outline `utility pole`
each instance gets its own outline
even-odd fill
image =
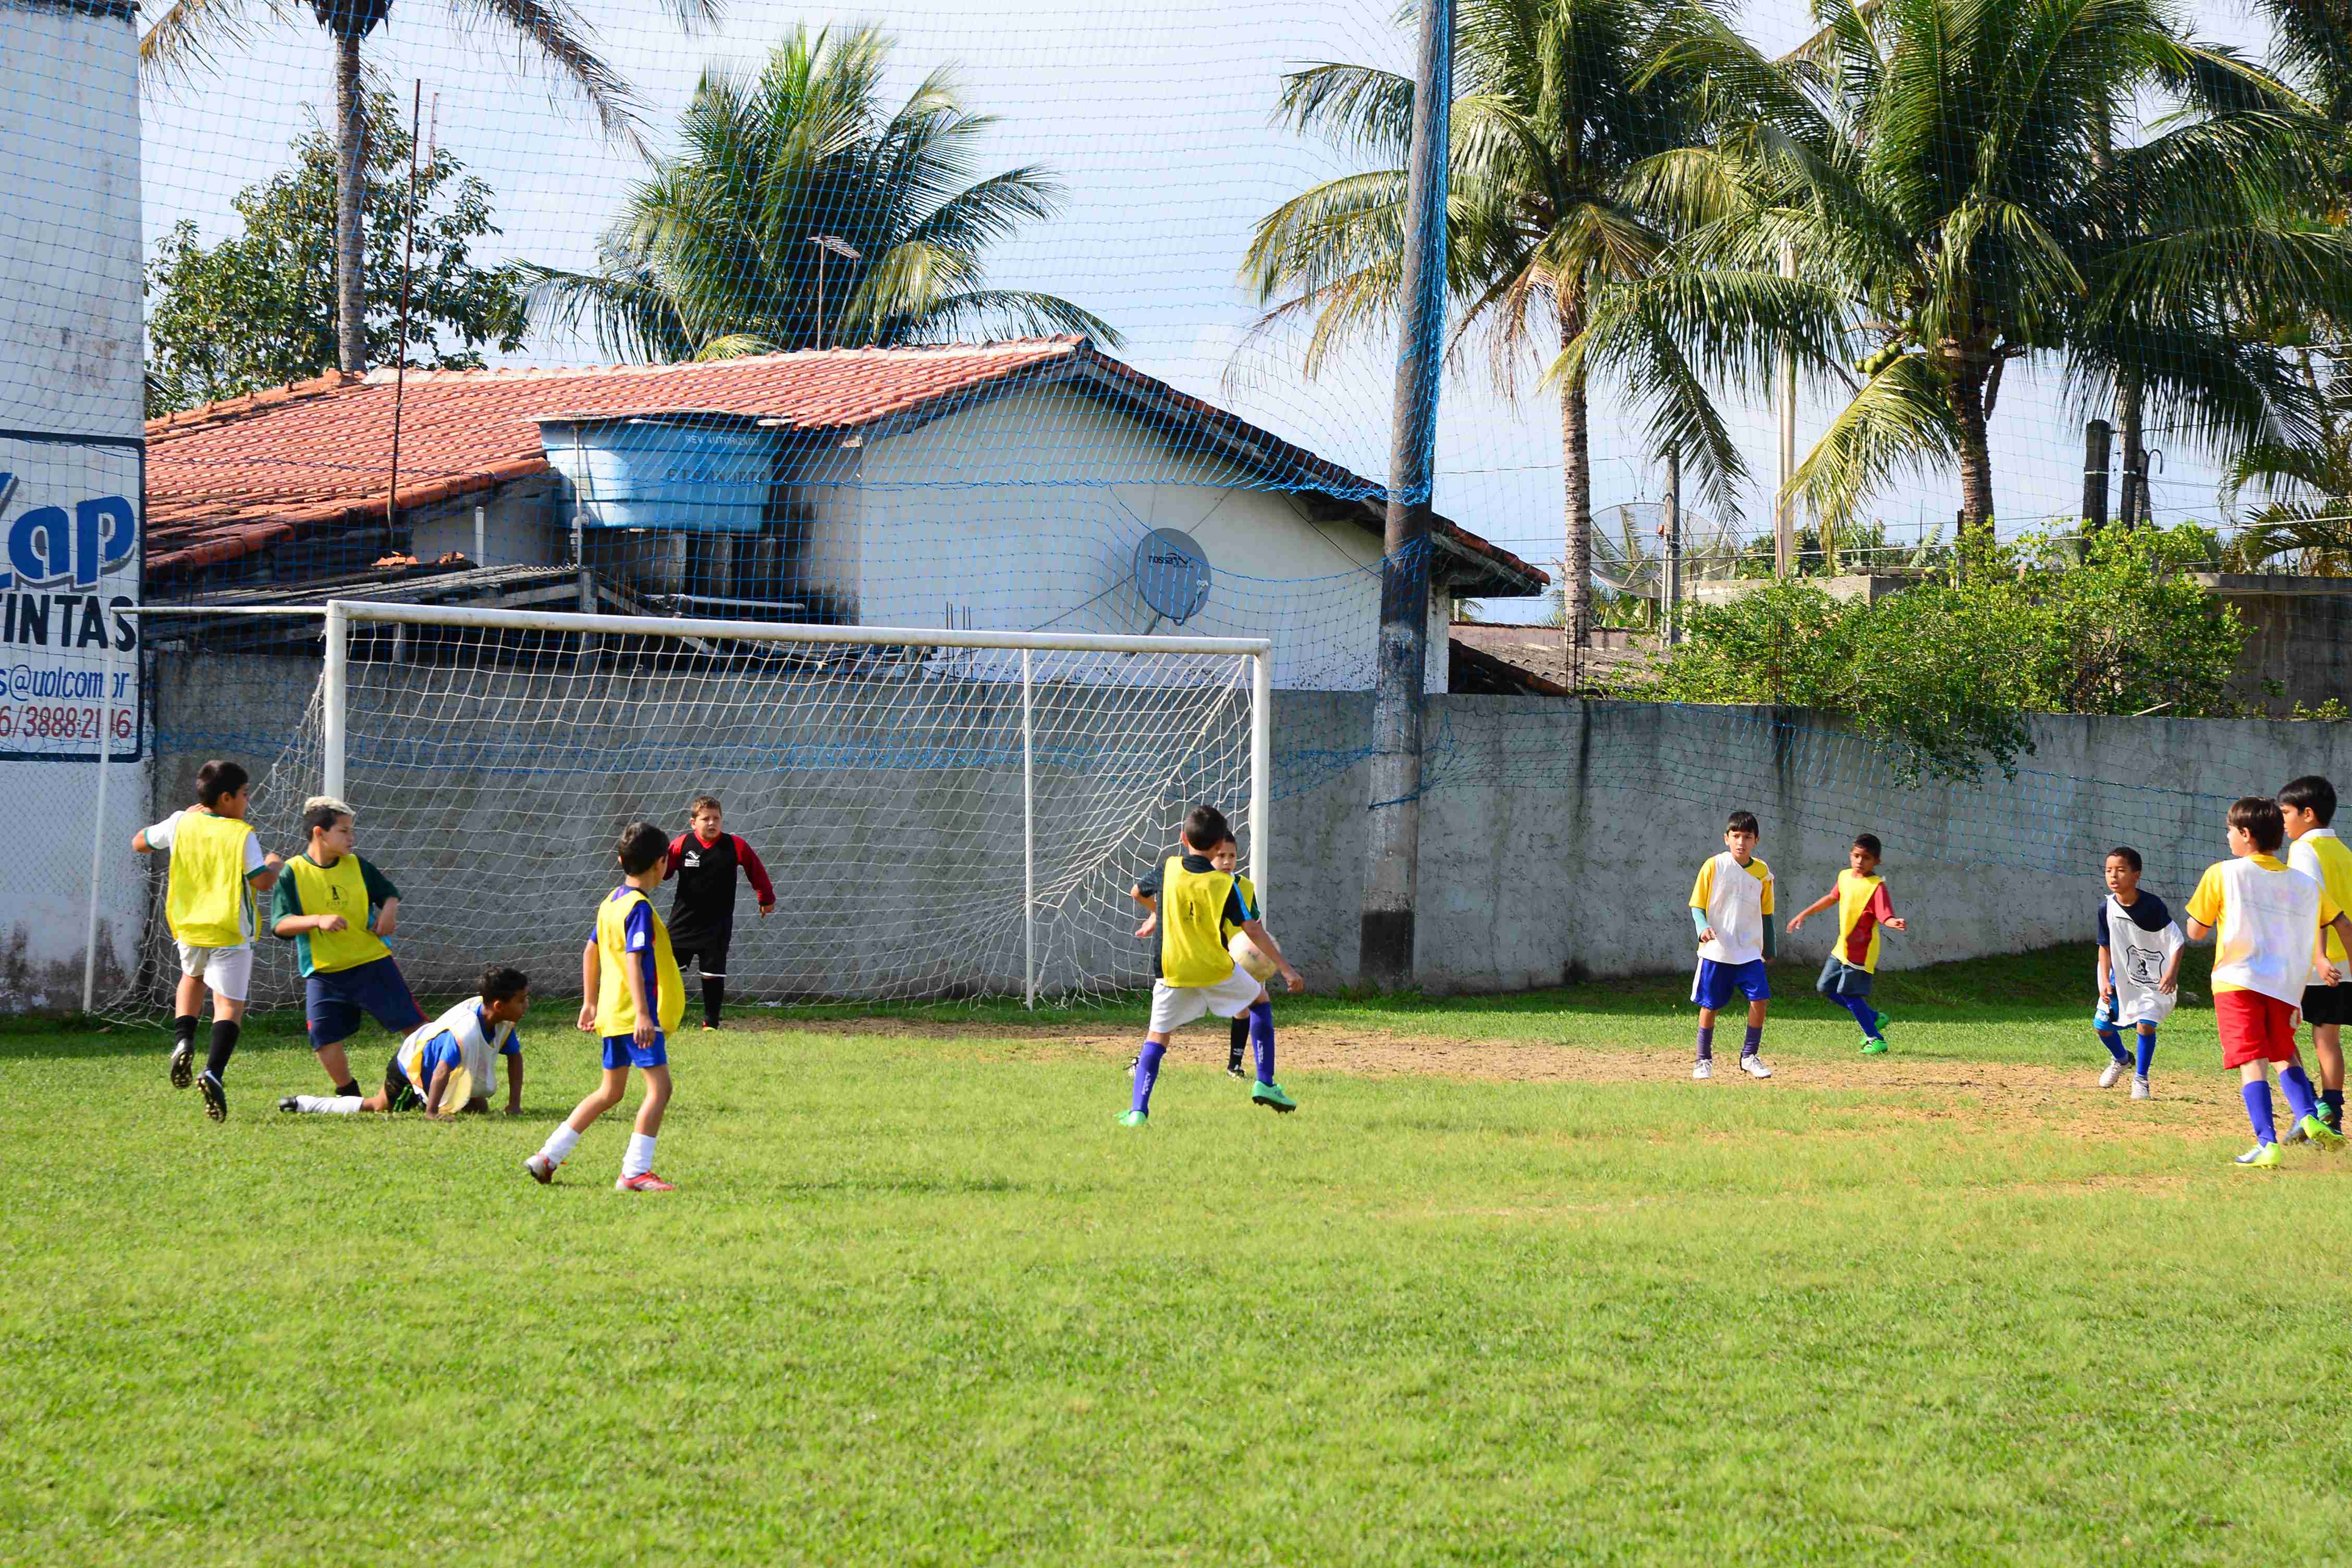
[[[1790,489],[1796,466],[1796,363],[1793,346],[1783,350],[1779,369],[1779,490],[1775,499],[1775,574],[1783,578],[1794,574],[1797,565],[1793,503]],[[1780,267],[1783,279],[1793,279],[1797,275],[1794,242],[1783,240]]]
[[[2095,419],[2086,422],[2083,518],[2085,530],[2095,531],[2105,527],[2108,520],[2108,501],[2112,430],[2108,422]]]
[[[1454,17],[1453,0],[1426,0],[1422,7],[1404,222],[1402,338],[1396,375],[1370,771],[1370,848],[1360,932],[1360,979],[1384,991],[1410,985],[1413,973],[1423,704],[1426,663],[1435,423],[1444,326],[1447,181]]]
[[[1679,608],[1682,596],[1683,562],[1683,529],[1681,509],[1681,469],[1678,446],[1670,444],[1665,450],[1665,498],[1664,501],[1665,569],[1664,641],[1669,649],[1679,642],[1681,633]]]

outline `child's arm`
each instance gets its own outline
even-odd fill
[[[439,1106],[446,1092],[450,1073],[449,1064],[445,1060],[436,1065],[432,1075],[425,1099],[425,1114],[428,1119],[438,1120],[445,1119]]]
[[[632,1038],[640,1046],[650,1046],[659,1030],[657,1022],[651,1010],[651,1004],[646,994],[642,963],[635,962],[625,962],[625,975],[636,1018]]]
[[[2158,983],[2158,992],[2171,994],[2177,991],[2179,974],[2186,951],[2186,943],[2175,950],[2159,976]],[[2113,989],[2110,984],[2104,994],[2112,996]],[[2100,951],[2104,961],[2107,950],[2102,946]]]
[[[134,834],[131,847],[135,853],[142,855],[151,854],[154,852],[148,841],[145,829],[143,828]]]
[[[600,953],[597,942],[592,939],[583,948],[583,1003],[576,1026],[581,1031],[593,1032],[595,1027],[600,971]]]
[[[1835,905],[1839,900],[1836,890],[1832,889],[1799,912],[1790,920],[1786,929],[1790,934],[1795,934],[1806,919]]]
[[[344,917],[333,914],[306,915],[281,916],[272,926],[273,933],[281,938],[289,938],[308,932],[333,932],[346,930],[348,922]]]
[[[509,1058],[508,1075],[509,1089],[506,1113],[510,1116],[520,1115],[523,1078],[523,1057],[519,1051]]]
[[[373,933],[381,938],[390,937],[396,932],[400,899],[396,895],[383,900],[380,906],[372,926]]]
[[[2102,943],[2095,948],[2095,984],[2098,994],[2103,1001],[2112,1000],[2115,994],[2110,967],[2110,952],[2107,944]],[[2174,963],[2177,967],[2178,958],[2177,954]]]
[[[281,857],[273,852],[265,855],[263,866],[247,873],[247,880],[257,893],[268,893],[272,891],[278,880],[284,862]]]
[[[1884,928],[1899,932],[1907,931],[1907,922],[1893,911],[1890,896],[1883,883],[1873,890],[1871,907]]]
[[[753,888],[760,915],[764,919],[772,913],[776,906],[775,889],[768,873],[757,853],[739,836],[735,836],[738,863]]]
[[[2334,931],[2346,946],[2347,952],[2352,952],[2352,919],[2348,919],[2345,914],[2339,913],[2327,928]],[[2336,973],[2335,966],[2329,963],[2326,966],[2331,975]],[[2335,980],[2331,979],[2330,984],[2336,984]]]
[[[1142,891],[1139,884],[1130,888],[1129,898],[1148,911],[1146,919],[1136,930],[1135,934],[1139,939],[1151,935],[1156,929],[1158,912],[1155,900]]]
[[[1254,920],[1243,922],[1242,929],[1259,950],[1275,963],[1290,992],[1302,994],[1306,988],[1304,977],[1284,956],[1277,942],[1265,929],[1262,920]]]

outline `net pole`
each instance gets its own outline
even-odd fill
[[[1264,919],[1270,877],[1271,842],[1270,809],[1272,704],[1272,668],[1270,653],[1251,654],[1252,674],[1249,798],[1251,834],[1250,872],[1258,896],[1260,919]]]
[[[1036,1005],[1037,980],[1035,948],[1035,868],[1034,862],[1035,820],[1034,749],[1033,658],[1031,649],[1021,649],[1024,816],[1024,919],[1025,1005],[1033,1011]]]
[[[349,616],[344,601],[331,601],[327,607],[323,625],[324,643],[321,704],[322,757],[321,793],[339,799],[344,796]]]
[[[110,626],[106,633],[100,661],[101,679],[98,726],[98,766],[92,844],[91,871],[86,931],[86,953],[81,1010],[86,1016],[93,1010],[99,958],[99,929],[111,753],[110,735],[116,639]]]

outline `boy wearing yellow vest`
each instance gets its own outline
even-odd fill
[[[1223,935],[1228,924],[1241,929],[1258,951],[1272,961],[1294,994],[1306,988],[1302,974],[1289,963],[1255,910],[1244,902],[1233,872],[1218,870],[1210,856],[1234,837],[1223,813],[1204,804],[1189,812],[1181,835],[1181,854],[1169,857],[1160,869],[1155,901],[1160,931],[1161,975],[1154,982],[1148,1038],[1135,1064],[1132,1108],[1118,1119],[1122,1127],[1148,1126],[1150,1100],[1171,1032],[1209,1011],[1227,1019],[1252,1014],[1252,1037],[1260,1042],[1252,1100],[1282,1113],[1296,1110],[1296,1102],[1274,1079],[1274,1043],[1269,996],[1263,984],[1236,964]],[[1129,894],[1143,901],[1140,883]]]
[[[677,1190],[651,1171],[657,1134],[671,1091],[665,1037],[683,1018],[684,987],[667,927],[647,897],[666,875],[668,839],[659,827],[640,820],[623,829],[615,854],[625,879],[598,906],[594,933],[583,952],[583,1001],[577,1027],[602,1036],[604,1079],[525,1163],[528,1173],[544,1185],[575,1149],[583,1133],[624,1098],[631,1065],[644,1072],[646,1089],[615,1187],[625,1192],[667,1192]]]
[[[2322,931],[2315,955],[2314,974],[2303,992],[2301,1013],[2309,1025],[2319,1073],[2319,1117],[2329,1128],[2341,1131],[2347,1071],[2341,1040],[2342,1026],[2352,1016],[2352,962],[2341,939],[2331,931]],[[2329,780],[2314,774],[2290,781],[2277,796],[2289,848],[2286,864],[2318,883],[2339,909],[2352,909],[2352,852],[2331,828],[2337,796]]]
[[[383,940],[396,931],[400,890],[375,866],[355,852],[354,815],[348,804],[329,796],[313,796],[304,804],[307,848],[286,865],[274,896],[271,930],[278,939],[294,941],[305,985],[306,1025],[312,1047],[340,1098],[358,1095],[343,1045],[367,1016],[404,1037],[427,1021]]]
[[[227,1112],[222,1077],[236,1046],[250,985],[257,894],[271,891],[283,861],[275,854],[264,854],[257,837],[245,820],[249,803],[249,775],[240,764],[215,759],[202,765],[196,778],[197,804],[135,834],[131,846],[138,854],[170,853],[165,912],[178,949],[182,974],[175,990],[174,1044],[168,1072],[175,1089],[198,1084],[208,1117],[221,1122]],[[214,1019],[206,1064],[202,1075],[193,1074],[193,1047],[205,990],[212,993]]]

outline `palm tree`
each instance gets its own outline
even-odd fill
[[[1456,358],[1473,335],[1485,337],[1497,384],[1506,390],[1584,331],[1591,292],[1604,283],[1643,277],[1667,248],[1672,234],[1642,199],[1645,165],[1704,134],[1696,81],[1682,72],[1649,70],[1660,43],[1685,23],[1682,0],[1464,0],[1457,16],[1456,97],[1451,110],[1447,276]],[[1268,310],[1258,326],[1265,333],[1312,318],[1303,369],[1314,376],[1345,342],[1389,331],[1402,316],[1402,233],[1413,86],[1411,78],[1370,67],[1324,62],[1286,77],[1278,113],[1294,129],[1387,165],[1324,182],[1289,200],[1258,222],[1242,275]],[[1585,644],[1592,613],[1589,379],[1580,371],[1558,381],[1565,499],[1564,609],[1572,642]],[[1744,472],[1738,453],[1713,411],[1683,400],[1672,411],[1692,416],[1655,433],[1681,443],[1695,479],[1725,510],[1732,506],[1731,483]],[[1675,344],[1659,339],[1636,369],[1638,389],[1688,375]]]
[[[350,373],[366,369],[362,216],[367,152],[366,94],[362,86],[362,43],[388,17],[394,0],[308,0],[309,10],[331,39],[335,59],[335,129],[338,176],[335,227],[338,368]],[[508,31],[538,52],[583,95],[607,135],[629,135],[634,128],[633,100],[627,84],[589,45],[592,30],[563,0],[448,0],[452,19],[464,27],[488,26]],[[287,14],[281,0],[174,0],[140,40],[141,69],[150,79],[167,79],[211,64],[216,48],[248,42],[262,20]],[[719,0],[661,0],[662,5],[688,27],[716,20]]]
[[[651,361],[706,359],[831,345],[887,345],[950,340],[977,327],[1028,334],[1075,331],[1116,345],[1119,335],[1094,314],[1054,295],[982,287],[986,247],[1057,210],[1060,189],[1045,170],[1030,165],[975,179],[978,142],[994,120],[965,109],[946,69],[933,71],[898,109],[887,111],[880,98],[890,41],[865,26],[838,37],[799,27],[775,49],[754,81],[715,69],[703,75],[680,126],[682,151],[634,187],[604,240],[599,269],[584,273],[525,264],[533,312],[544,325],[567,331],[587,326],[608,354]],[[822,235],[856,256],[813,243]]]
[[[1717,382],[1755,395],[1781,351],[1852,395],[1791,482],[1820,518],[1843,521],[1896,472],[1949,467],[1958,473],[1965,528],[1990,530],[1995,486],[1989,428],[2009,363],[2054,355],[2079,403],[2096,406],[2119,388],[2182,434],[2214,447],[2296,437],[2308,426],[2310,400],[2285,355],[2262,338],[2264,322],[2352,302],[2352,247],[2306,203],[2326,164],[2326,130],[2295,94],[2222,48],[2180,38],[2158,0],[1822,0],[1823,33],[1798,57],[1772,61],[1725,27],[1693,33],[1670,50],[1669,65],[1706,71],[1729,108],[1719,145],[1683,157],[1663,195],[1686,213],[1688,232],[1659,278],[1612,291],[1568,363],[1611,364],[1662,333],[1680,341]],[[2111,145],[2142,94],[2164,94],[2179,110],[2137,145]],[[1796,280],[1769,288],[1785,254],[1796,258]],[[1864,353],[1850,372],[1839,349]]]
[[[2316,364],[2309,369],[2320,397],[2316,439],[2296,444],[2260,443],[2240,452],[2223,478],[2221,505],[2233,509],[2241,494],[2250,489],[2268,499],[2249,514],[2232,549],[2249,569],[2259,569],[2271,559],[2293,554],[2303,571],[2334,576],[2352,575],[2352,369],[2331,363],[2323,384]]]

